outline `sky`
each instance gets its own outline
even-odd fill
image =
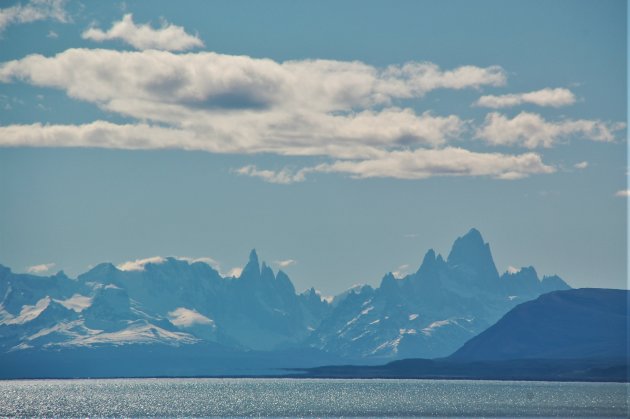
[[[25,0],[0,2],[0,262],[16,271],[47,275],[63,270],[72,277],[105,260],[120,266],[157,255],[206,260],[224,274],[238,274],[252,248],[275,270],[284,269],[300,292],[312,286],[331,296],[359,283],[377,285],[387,271],[399,276],[416,271],[429,247],[446,256],[453,241],[475,226],[490,244],[499,272],[533,265],[541,275],[558,274],[574,287],[627,288],[627,9],[625,1],[324,1],[214,2]]]

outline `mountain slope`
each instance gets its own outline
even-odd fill
[[[462,361],[479,361],[521,359],[620,359],[629,357],[628,310],[630,299],[630,291],[607,289],[577,289],[549,293],[541,296],[535,300],[524,303],[513,309],[494,325],[469,341],[448,359]]]

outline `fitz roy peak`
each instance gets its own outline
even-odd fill
[[[364,287],[355,290],[340,303],[309,338],[309,345],[347,357],[378,358],[408,358],[413,357],[432,358],[446,356],[455,351],[468,340],[493,324],[516,305],[550,291],[571,288],[557,276],[547,277],[540,280],[534,268],[524,268],[513,274],[507,273],[499,276],[488,245],[476,229],[472,229],[465,235],[456,240],[447,259],[429,249],[417,271],[399,280],[390,273],[384,276],[379,288]]]
[[[534,299],[543,293],[571,288],[557,276],[539,278],[534,268],[528,267],[514,273],[498,274],[489,246],[475,228],[465,235],[457,239],[446,259],[429,249],[416,272],[398,280],[390,273],[384,276],[379,287],[361,286],[353,288],[328,301],[312,288],[298,295],[288,275],[281,271],[275,272],[264,263],[260,263],[254,249],[239,277],[224,277],[206,263],[174,258],[155,258],[126,271],[106,262],[73,279],[61,272],[49,277],[13,273],[9,268],[0,265],[0,354],[43,353],[52,351],[93,350],[121,351],[128,347],[158,348],[168,347],[183,351],[196,345],[212,345],[232,353],[254,351],[280,353],[293,350],[312,351],[341,360],[377,361],[407,357],[447,357],[470,339],[492,325],[517,304]]]

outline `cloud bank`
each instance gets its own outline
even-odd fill
[[[9,125],[0,127],[0,147],[91,147],[125,149],[178,149],[237,154],[269,153],[287,156],[315,156],[328,161],[311,167],[274,171],[250,165],[235,169],[235,173],[279,184],[287,184],[304,181],[309,173],[341,173],[356,178],[387,177],[402,179],[422,179],[433,176],[484,176],[500,179],[516,179],[535,174],[551,173],[555,170],[534,153],[514,154],[471,151],[450,145],[471,135],[493,146],[550,147],[574,134],[598,141],[613,141],[615,131],[624,125],[588,120],[545,121],[540,115],[523,112],[512,119],[495,112],[488,115],[482,126],[478,127],[456,115],[437,115],[430,111],[419,113],[404,104],[437,89],[479,89],[485,86],[503,86],[506,82],[505,71],[500,67],[463,66],[445,70],[430,62],[412,62],[380,68],[357,61],[301,60],[278,62],[272,60],[207,52],[181,53],[151,49],[140,51],[125,51],[77,48],[48,57],[36,54],[0,64],[0,83],[25,82],[35,86],[60,89],[72,98],[93,104],[106,111],[117,113],[134,121],[123,125],[100,120],[80,125],[64,124]],[[130,14],[106,32],[94,30],[84,35],[96,39],[135,39],[139,46],[151,31],[186,34],[183,29],[169,24],[159,30],[134,23]],[[527,98],[543,96],[540,92],[532,92]]]

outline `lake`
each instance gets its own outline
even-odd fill
[[[377,416],[609,416],[627,417],[629,384],[609,383],[569,383],[482,381],[348,379],[288,379],[212,378],[208,379],[119,379],[69,380],[28,380],[0,381],[0,416],[61,416],[65,417],[124,416]]]

